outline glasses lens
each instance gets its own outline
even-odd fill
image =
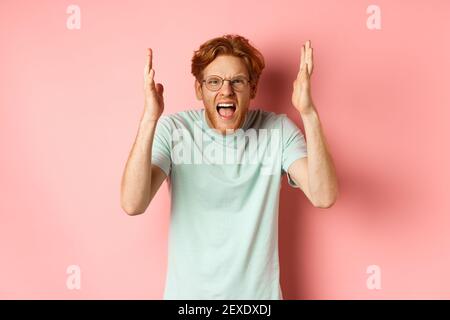
[[[207,88],[212,91],[216,91],[220,89],[222,87],[223,79],[217,76],[209,76],[211,77],[207,77],[205,81],[206,85]],[[242,77],[235,77],[237,78],[233,78],[230,82],[232,86],[235,91],[242,91],[245,87],[247,85],[248,81],[246,78]]]
[[[236,77],[238,78],[234,78],[231,82],[234,90],[239,91],[243,90],[247,83],[247,80],[245,78],[241,77]]]
[[[211,76],[206,79],[206,85],[208,89],[215,91],[219,89],[221,87],[222,83],[222,79],[216,76]]]

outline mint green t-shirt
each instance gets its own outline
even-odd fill
[[[209,127],[206,121],[204,108],[161,116],[157,124],[152,149],[152,164],[157,165],[167,174],[171,200],[168,263],[164,299],[283,299],[279,280],[278,227],[279,194],[282,176],[294,161],[307,155],[306,142],[300,129],[284,114],[278,114],[257,109],[250,109],[241,128],[225,136]],[[297,187],[288,174],[288,184]]]

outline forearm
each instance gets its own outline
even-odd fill
[[[335,168],[332,158],[329,152],[325,136],[321,125],[320,118],[314,106],[311,111],[306,114],[301,114],[302,119],[304,126],[307,143],[308,163],[308,180],[310,193],[315,203],[326,207],[331,205],[336,201],[338,190],[338,186]]]
[[[122,178],[121,187],[121,207],[129,214],[134,214],[142,212],[146,209],[150,201],[151,178],[151,156],[153,140],[157,121],[147,120],[144,116],[140,122],[138,132],[133,146],[126,164]]]

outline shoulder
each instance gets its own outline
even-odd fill
[[[260,109],[253,109],[249,111],[249,115],[248,113],[249,119],[250,127],[259,128],[278,128],[282,129],[284,127],[284,123],[289,120],[286,114],[280,114],[273,112]]]
[[[182,128],[192,128],[196,122],[201,122],[202,113],[202,109],[191,109],[162,115],[158,121],[158,124],[165,127],[173,129]]]

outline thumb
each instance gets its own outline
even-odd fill
[[[156,85],[156,89],[157,93],[161,95],[163,94],[164,88],[162,84],[161,83],[157,83]]]

